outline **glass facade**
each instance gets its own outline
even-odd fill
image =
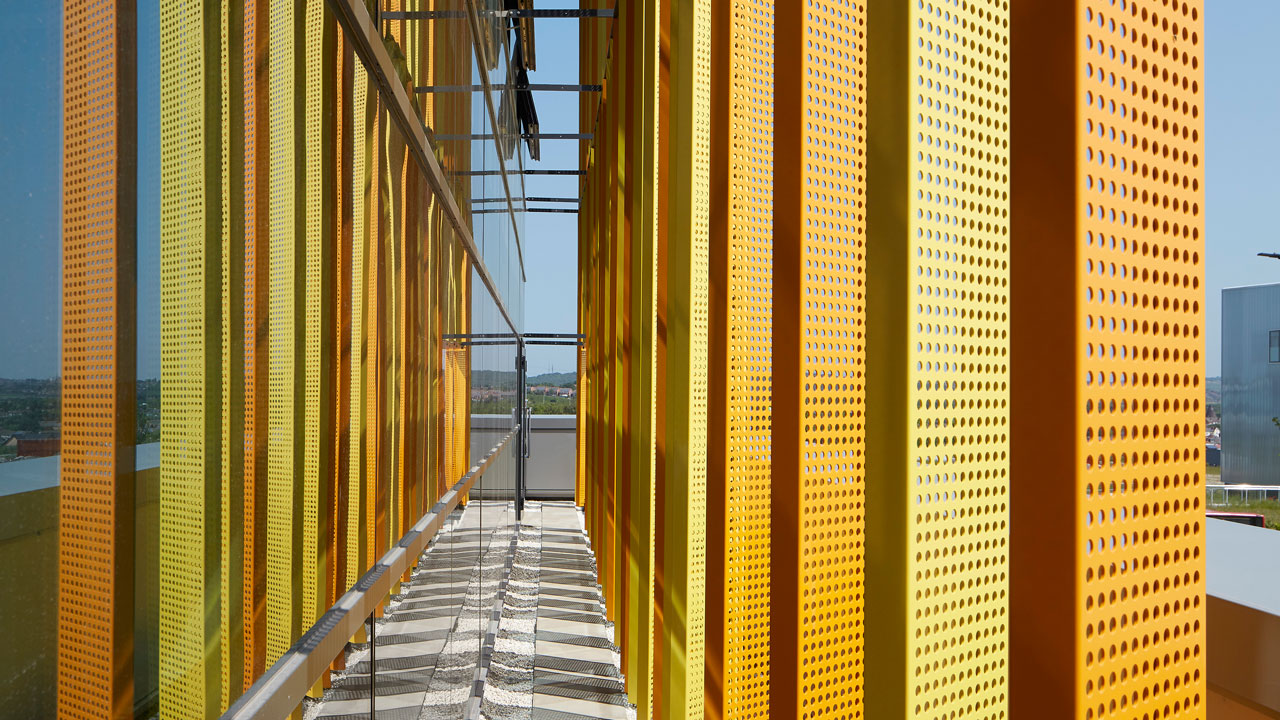
[[[5,203],[5,223],[16,230],[0,280],[17,319],[0,359],[0,508],[5,624],[28,652],[14,654],[0,673],[1,717],[200,716],[225,710],[478,462],[498,450],[454,512],[454,524],[481,534],[454,533],[443,550],[458,588],[456,614],[481,610],[461,600],[491,541],[509,541],[515,517],[517,340],[523,321],[523,177],[516,173],[528,159],[514,88],[520,51],[514,23],[491,18],[473,23],[465,2],[433,3],[434,17],[368,18],[363,26],[344,26],[328,3],[142,1],[136,4],[72,3],[7,11],[25,31],[14,58],[32,82],[23,84],[29,116],[3,112],[6,174],[25,177],[8,185],[28,202]],[[386,10],[421,12],[411,3]]]

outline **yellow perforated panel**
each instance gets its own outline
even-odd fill
[[[913,54],[907,93],[912,94],[909,163],[908,261],[909,347],[905,358],[908,375],[908,488],[900,500],[907,508],[907,682],[904,710],[913,717],[950,717],[959,711],[976,718],[1004,718],[1007,706],[1008,572],[1009,183],[1008,2],[913,2],[908,38]]]
[[[160,8],[161,46],[161,362],[164,409],[161,446],[160,505],[160,570],[159,687],[161,711],[166,717],[185,718],[204,717],[206,707],[219,705],[220,655],[215,646],[219,625],[219,460],[214,439],[220,437],[220,342],[218,326],[221,220],[217,203],[208,201],[220,195],[219,87],[207,81],[218,62],[219,45],[206,42],[206,22],[218,27],[218,17],[186,2],[163,2]]]
[[[687,617],[687,690],[685,696],[685,717],[702,719],[704,698],[703,685],[705,650],[706,553],[708,374],[707,355],[709,311],[709,254],[710,148],[711,2],[699,2],[693,9],[691,23],[682,23],[682,32],[691,32],[692,71],[689,80],[692,125],[690,200],[692,228],[689,253],[691,274],[689,297],[689,430],[688,449],[689,457],[687,562],[688,566]]]
[[[352,279],[351,283],[352,351],[350,385],[349,480],[348,498],[346,588],[352,587],[366,568],[370,567],[371,550],[366,549],[369,535],[365,530],[366,518],[370,510],[365,501],[365,460],[364,453],[366,418],[365,395],[369,365],[367,358],[368,322],[365,302],[366,290],[368,244],[366,218],[368,198],[368,181],[367,156],[369,144],[368,99],[369,79],[362,62],[355,62],[352,97],[353,140],[351,192],[352,198]]]
[[[300,629],[309,628],[328,606],[324,565],[327,538],[321,534],[330,524],[323,518],[330,513],[328,488],[331,463],[327,395],[331,388],[327,378],[331,368],[332,278],[331,215],[335,208],[326,193],[334,167],[326,151],[332,148],[325,134],[325,114],[334,110],[326,105],[325,57],[334,49],[325,42],[325,7],[322,1],[308,0],[304,7],[305,37],[303,134],[304,200],[304,273],[302,309],[304,353],[302,408],[301,526],[300,559],[301,570]]]
[[[270,81],[270,354],[267,540],[267,659],[268,665],[286,651],[299,634],[298,620],[301,603],[299,543],[300,515],[294,511],[300,502],[302,405],[301,388],[297,380],[302,367],[301,327],[302,223],[302,184],[297,176],[301,146],[299,83],[301,76],[297,44],[304,7],[288,3],[273,3],[270,9],[269,73]]]
[[[669,69],[661,74],[658,115],[659,163],[657,281],[658,331],[656,440],[658,444],[656,501],[657,527],[655,542],[659,596],[655,600],[654,713],[669,717],[703,718],[707,555],[707,468],[709,273],[711,28],[711,3],[695,2],[662,9],[663,54],[673,59]]]
[[[1203,245],[1202,3],[1128,0],[1124,5],[1096,0],[1081,3],[1077,11],[1077,130],[1078,306],[1081,312],[1078,474],[1080,552],[1078,559],[1081,629],[1078,685],[1084,718],[1138,717],[1204,717],[1204,608],[1202,407]]]

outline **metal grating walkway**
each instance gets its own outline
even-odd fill
[[[636,717],[626,698],[612,626],[606,621],[592,556],[579,510],[569,502],[529,502],[518,527],[510,504],[474,501],[454,515],[422,557],[413,576],[392,601],[376,632],[376,717],[380,720],[471,720],[477,718],[543,720],[627,719]],[[369,649],[366,643],[348,651],[346,672],[334,675],[333,686],[303,713],[308,720],[356,720],[370,717]]]

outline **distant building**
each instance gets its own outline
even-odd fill
[[[20,432],[15,434],[17,455],[23,457],[46,457],[60,454],[60,434],[52,432]]]
[[[1272,419],[1280,416],[1280,283],[1224,289],[1222,293],[1222,419],[1221,423],[1222,481],[1229,484],[1280,484],[1280,429]]]

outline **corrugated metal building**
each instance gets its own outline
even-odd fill
[[[1280,283],[1224,289],[1222,297],[1222,479],[1229,484],[1280,484],[1280,429],[1272,420],[1280,415]]]

